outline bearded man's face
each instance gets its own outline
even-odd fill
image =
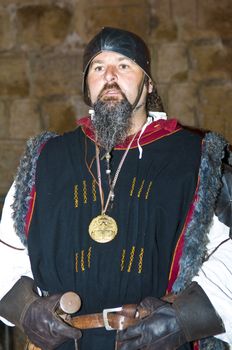
[[[128,58],[115,52],[105,51],[96,56],[90,64],[87,79],[87,83],[89,92],[89,96],[92,102],[95,113],[95,116],[93,120],[93,125],[98,143],[109,152],[115,145],[124,141],[130,129],[131,125],[132,106],[136,100],[141,82],[143,78],[143,71],[138,65]]]

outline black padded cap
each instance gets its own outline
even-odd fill
[[[131,32],[124,30],[116,28],[108,27],[104,27],[88,44],[84,52],[83,61],[83,87],[84,101],[89,105],[91,105],[86,87],[86,78],[88,71],[89,66],[91,62],[97,55],[103,51],[112,51],[123,55],[129,58],[139,65],[148,77],[151,77],[150,64],[151,60],[150,57],[150,53],[147,46],[143,40],[137,35]]]

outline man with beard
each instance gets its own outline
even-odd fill
[[[197,133],[184,128],[174,119],[167,119],[152,79],[150,69],[150,56],[146,44],[136,35],[124,30],[113,28],[103,28],[92,40],[85,49],[83,71],[83,92],[85,102],[91,106],[90,116],[80,120],[78,129],[60,136],[46,132],[29,142],[15,181],[7,196],[2,218],[1,229],[0,256],[7,269],[1,272],[0,303],[0,315],[23,330],[32,342],[43,349],[52,349],[111,350],[160,349],[170,350],[209,349],[226,349],[226,343],[232,343],[231,311],[232,307],[232,266],[231,262],[232,244],[230,237],[231,217],[229,206],[230,198],[231,176],[228,145],[222,137],[213,133]],[[82,307],[74,317],[64,322],[57,312],[61,295],[68,290],[78,292],[82,301]]]

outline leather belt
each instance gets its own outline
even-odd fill
[[[136,304],[128,304],[121,307],[116,308],[104,309],[102,313],[83,315],[72,317],[66,315],[63,317],[60,315],[64,320],[64,321],[68,323],[74,327],[82,330],[86,329],[95,328],[105,327],[106,330],[121,330],[125,329],[130,326],[134,325],[142,318],[148,316],[147,310],[143,309],[139,310]]]
[[[127,328],[138,323],[142,319],[151,313],[146,309],[141,307],[136,304],[127,304],[117,308],[104,309],[102,313],[83,315],[72,317],[69,315],[60,315],[64,320],[66,322],[73,326],[73,327],[78,328],[81,330],[95,328],[105,327],[106,330],[122,330]],[[176,294],[168,294],[162,298],[165,302],[173,303],[176,297]]]

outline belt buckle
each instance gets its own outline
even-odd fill
[[[117,308],[112,308],[104,309],[103,312],[103,320],[105,329],[109,331],[114,330],[116,330],[110,326],[108,320],[108,313],[115,312],[117,312],[122,311],[122,307],[115,307]]]

